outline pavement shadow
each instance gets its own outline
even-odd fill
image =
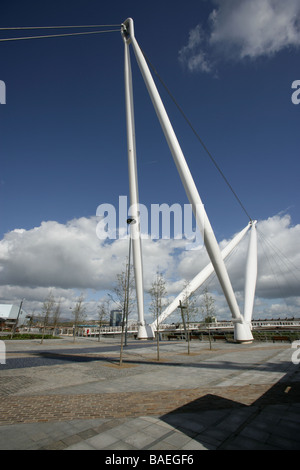
[[[112,356],[101,354],[97,355],[97,351],[82,351],[75,349],[70,351],[31,351],[29,355],[25,357],[8,357],[4,366],[0,365],[0,369],[14,369],[30,367],[47,366],[71,363],[82,363],[99,362],[105,364],[119,365],[119,355]],[[129,358],[130,354],[126,352],[123,358],[123,367],[144,365],[166,367],[170,367],[178,368],[178,372],[174,373],[180,373],[180,368],[189,368],[197,370],[213,369],[217,370],[224,369],[235,371],[243,370],[243,371],[256,369],[267,373],[274,370],[274,364],[270,362],[262,364],[257,364],[256,362],[242,363],[238,363],[226,361],[216,361],[202,362],[202,360],[190,362],[178,362],[175,354],[174,359],[161,359],[160,361],[138,357]],[[287,368],[290,363],[286,361],[282,363],[283,370]]]
[[[234,449],[233,441],[241,431],[260,415],[260,429],[256,428],[258,433],[263,431],[263,436],[271,436],[276,425],[277,433],[281,432],[284,437],[280,440],[277,436],[276,448],[284,450],[300,449],[300,437],[295,440],[295,435],[299,436],[300,426],[300,382],[293,379],[287,374],[250,405],[212,394],[207,394],[184,405],[160,417],[162,421],[171,425],[208,448],[215,449]],[[260,441],[257,437],[257,447],[246,447],[253,445],[253,441],[245,439],[245,447],[235,449],[242,450],[247,449],[256,450],[271,449],[272,445]],[[286,419],[284,405],[296,403],[299,411],[290,421]],[[275,420],[271,414],[263,414],[267,406],[271,413],[276,407],[269,405],[279,405],[279,413]]]
[[[188,413],[196,413],[200,411],[205,411],[225,409],[239,408],[247,406],[245,404],[213,394],[207,394],[203,396],[192,401],[161,417],[162,420],[168,422],[169,417],[175,414]]]
[[[299,403],[300,405],[300,382],[296,381],[286,380],[284,376],[281,380],[274,384],[272,388],[255,401],[254,405],[261,407],[268,405]]]

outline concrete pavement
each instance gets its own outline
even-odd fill
[[[123,366],[119,366],[119,339],[89,340],[77,340],[74,344],[70,339],[44,341],[43,346],[37,341],[6,341],[7,364],[0,367],[0,449],[48,449],[122,451],[187,451],[226,449],[242,450],[251,449],[300,449],[300,367],[292,362],[293,349],[289,343],[254,343],[249,346],[215,341],[210,351],[208,343],[197,341],[191,342],[191,355],[187,354],[186,342],[161,342],[160,347],[160,362],[156,360],[156,344],[131,341],[124,351]]]

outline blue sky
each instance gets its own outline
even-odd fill
[[[2,1],[0,27],[108,24],[121,24],[128,16],[134,19],[136,37],[141,47],[152,62],[216,160],[252,218],[263,221],[276,216],[278,221],[288,216],[288,228],[295,229],[299,223],[299,190],[300,106],[292,103],[292,83],[300,78],[300,31],[295,18],[300,16],[299,1],[291,0],[283,3],[277,0],[255,0],[256,10],[251,9],[249,1],[153,1],[150,7],[139,1],[119,2],[100,2],[95,0],[55,1]],[[6,83],[6,104],[0,106],[1,167],[0,180],[0,236],[3,240],[19,228],[31,234],[33,229],[50,222],[66,226],[70,220],[89,219],[95,216],[98,205],[105,203],[117,205],[119,196],[128,194],[127,154],[123,71],[124,47],[120,32],[105,34],[17,41],[0,42],[0,79]],[[133,56],[132,55],[140,199],[148,208],[152,203],[185,204],[187,200],[178,175]],[[218,240],[228,239],[247,224],[248,219],[164,90],[158,86]],[[34,35],[33,31],[0,31],[1,38]],[[35,287],[32,280],[25,282],[15,280],[15,286]],[[14,285],[13,275],[6,280],[7,267],[1,285]],[[299,245],[293,249],[293,261],[299,250]],[[8,300],[7,291],[1,297]]]

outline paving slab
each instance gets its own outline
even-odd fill
[[[191,342],[191,354],[187,355],[187,347],[184,341],[160,342],[160,361],[156,361],[156,344],[130,341],[124,351],[122,367],[119,363],[119,344],[117,339],[106,339],[101,342],[90,340],[79,340],[74,343],[66,339],[45,341],[42,345],[35,341],[6,341],[7,360],[5,365],[0,365],[0,450],[87,450],[147,452],[217,450],[300,449],[300,369],[291,361],[293,350],[289,344],[255,343],[248,345],[221,342],[214,343],[211,351],[207,342]]]

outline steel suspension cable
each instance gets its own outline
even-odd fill
[[[108,30],[79,32],[47,35],[32,36],[8,38],[0,38],[0,42],[34,39],[60,37],[107,33],[114,32],[121,32],[121,25],[78,25],[76,26],[55,26],[33,27],[6,27],[0,28],[0,30],[20,30],[53,29],[79,28],[118,27],[118,29]],[[200,143],[219,172],[238,202],[250,221],[252,221],[252,219],[231,185],[223,172],[210,152],[186,115],[164,82],[151,62],[143,51],[142,51],[145,58],[151,68],[182,115]]]
[[[90,28],[111,27],[118,27],[122,28],[120,24],[110,24],[106,25],[75,25],[55,26],[35,26],[23,27],[25,26],[19,27],[0,27],[0,30],[25,30],[46,29],[57,29],[78,28]]]
[[[271,250],[275,253],[282,262],[282,263],[286,268],[288,272],[292,273],[292,274],[299,282],[299,277],[296,276],[295,271],[295,270],[299,272],[300,272],[300,270],[298,266],[294,264],[294,262],[285,255],[271,240],[271,239],[266,237],[262,231],[258,228],[257,231],[260,236],[265,242],[265,244],[269,246]]]
[[[11,41],[24,40],[32,39],[51,38],[57,37],[76,36],[83,35],[98,34],[116,32],[120,32],[121,30],[121,26],[119,29],[92,31],[79,32],[67,33],[63,33],[47,35],[27,36],[23,37],[3,38],[0,39],[1,42]],[[51,29],[60,28],[65,28],[63,27],[46,27]],[[33,27],[31,28],[19,28],[20,29],[33,29]],[[38,27],[35,29],[44,29],[42,28],[38,28]],[[8,29],[6,28],[0,28],[1,29]],[[72,27],[70,26],[69,28],[74,28]],[[17,28],[13,28],[13,29],[17,29]],[[80,27],[82,26],[77,26]]]
[[[220,174],[231,191],[244,212],[251,222],[253,220],[250,216],[248,212],[235,191],[223,172],[201,138],[186,115],[183,110],[174,97],[163,80],[162,79],[153,65],[143,51],[142,51],[145,58],[151,68],[166,91],[177,108],[180,112],[187,123],[198,140]]]

